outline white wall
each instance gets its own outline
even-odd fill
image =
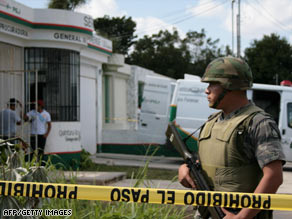
[[[32,9],[11,0],[6,0],[10,6],[17,8],[18,12],[9,8],[1,8],[2,12],[0,14],[4,13],[11,17],[17,16],[15,22],[5,17],[0,17],[0,22],[6,25],[22,30],[25,34],[18,33],[3,29],[0,32],[0,71],[13,69],[20,70],[24,69],[23,48],[28,47],[54,48],[74,50],[80,52],[80,122],[53,122],[52,132],[49,137],[48,142],[48,152],[65,152],[80,149],[80,138],[77,144],[78,137],[72,138],[64,134],[69,135],[80,132],[81,144],[85,149],[91,153],[96,153],[96,143],[101,141],[101,109],[97,109],[97,102],[100,107],[102,98],[96,98],[101,95],[102,63],[107,63],[112,49],[112,44],[110,40],[95,35],[91,36],[90,32],[93,31],[93,20],[89,15],[66,11],[47,9]],[[17,79],[17,84],[12,86],[17,88],[17,93],[9,93],[8,87],[11,88],[11,85],[6,78],[0,76],[0,108],[4,106],[10,97],[15,97],[20,100],[24,99],[24,94],[23,89],[24,82]],[[52,29],[40,28],[31,28],[18,22],[18,17],[33,23],[39,22],[52,24]],[[56,36],[65,32],[79,40],[68,39]],[[59,28],[65,24],[72,26],[72,31]],[[80,32],[80,27],[89,32]],[[66,136],[64,141],[57,138]],[[70,146],[74,139],[74,146]],[[16,45],[17,47],[10,45]]]
[[[130,77],[117,73],[119,72],[106,72],[108,79],[108,99],[109,103],[108,116],[108,122],[106,122],[106,111],[105,107],[106,103],[105,99],[106,97],[106,92],[105,88],[106,88],[105,80],[103,77],[103,92],[102,96],[103,100],[102,106],[104,110],[103,111],[103,125],[104,129],[128,129],[128,107],[127,103],[128,95],[127,96],[128,88],[127,82]]]
[[[45,152],[51,154],[49,153],[72,152],[79,152],[80,150],[80,123],[78,122],[52,122],[52,128],[49,135],[46,143]]]
[[[80,114],[81,132],[81,142],[82,148],[91,153],[96,153],[96,142],[97,136],[96,138],[97,128],[96,119],[97,115],[96,102],[97,98],[96,89],[96,71],[97,67],[90,65],[81,65],[80,89],[80,108],[81,116]]]
[[[114,122],[117,129],[126,129],[128,128],[128,124],[127,105],[127,80],[124,79],[126,78],[116,77],[114,79],[114,90],[113,94],[114,102],[114,115],[115,119]]]
[[[124,56],[119,54],[113,54],[109,59],[108,63],[104,66],[105,68],[103,82],[103,106],[105,110],[106,101],[105,98],[108,98],[108,112],[106,113],[104,110],[103,117],[103,126],[105,130],[121,130],[129,128],[128,99],[128,88],[129,90],[128,82],[131,76],[131,66],[124,63]],[[108,80],[108,87],[107,87],[105,81],[106,76]],[[106,118],[107,113],[109,118],[106,123]],[[106,87],[108,90],[106,93]]]

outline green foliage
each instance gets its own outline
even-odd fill
[[[148,204],[142,203],[134,203],[112,202],[89,201],[79,200],[69,200],[57,199],[53,201],[48,199],[43,203],[43,209],[72,209],[72,216],[69,218],[75,219],[79,219],[84,218],[89,219],[93,219],[97,218],[102,219],[147,219],[157,218],[166,219],[179,219],[185,218],[186,211],[187,207],[180,207],[169,205]],[[65,217],[53,217],[57,219],[59,218],[62,219]],[[43,218],[49,218],[48,216]]]
[[[81,152],[80,163],[79,167],[81,171],[83,170],[88,171],[93,170],[97,170],[96,165],[97,164],[94,164],[91,158],[90,159],[91,154],[83,149],[82,150]]]
[[[109,16],[105,15],[104,17],[100,18],[96,18],[94,21],[94,27],[97,33],[113,41],[113,52],[116,53],[124,54],[124,55],[128,54],[128,50],[132,45],[134,40],[137,36],[134,33],[136,29],[136,24],[132,19],[131,17],[126,18],[125,16],[121,17],[114,17],[110,18]]]
[[[177,30],[174,30],[172,33],[167,30],[165,31],[161,31],[157,34],[154,34],[150,37],[145,35],[144,38],[138,40],[135,44],[135,48],[127,60],[128,63],[141,66],[152,70],[158,73],[171,77],[176,78],[182,78],[184,73],[188,72],[189,64],[191,60],[190,52],[185,49],[184,45],[180,44],[182,43]]]
[[[201,76],[203,73],[208,63],[216,57],[223,56],[223,52],[217,48],[218,40],[213,41],[209,38],[207,38],[204,30],[201,30],[201,32],[191,31],[187,33],[185,38],[181,39],[177,30],[174,29],[172,33],[167,30],[161,31],[157,34],[153,34],[151,37],[145,36],[137,41],[134,45],[135,46],[134,50],[126,61],[130,64],[138,65],[152,70],[156,72],[176,79],[183,78],[185,73],[187,73]],[[228,54],[231,50],[227,50]]]
[[[258,83],[275,84],[276,82],[276,74],[278,74],[278,82],[281,82],[283,80],[292,80],[292,76],[291,72],[292,66],[292,47],[285,38],[280,38],[280,36],[274,33],[269,36],[265,35],[262,40],[254,40],[251,45],[251,47],[245,50],[245,57],[253,73],[254,82]]]
[[[8,181],[39,182],[49,182],[48,172],[50,164],[49,166],[48,162],[46,167],[40,165],[42,161],[36,162],[37,156],[34,156],[31,162],[25,162],[25,152],[20,148],[13,144],[11,144],[8,139],[8,142],[0,142],[1,152],[1,158],[2,160],[0,168],[0,179]],[[5,209],[20,209],[25,208],[32,209],[41,207],[42,203],[42,198],[17,197],[7,196],[0,196],[0,213]],[[3,158],[6,158],[5,162],[4,162]],[[25,218],[30,218],[29,216]]]
[[[213,40],[210,38],[208,38],[204,29],[202,29],[201,32],[193,31],[189,31],[186,35],[185,39],[183,39],[183,43],[186,44],[186,48],[190,51],[191,55],[191,66],[188,72],[191,74],[193,74],[197,75],[201,77],[203,75],[208,64],[216,58],[219,57],[229,55],[231,54],[231,49],[227,46],[223,52],[222,48],[218,48],[219,39]]]
[[[49,5],[48,3],[48,8],[61,9],[70,10],[74,10],[76,7],[86,3],[86,0],[50,0]]]

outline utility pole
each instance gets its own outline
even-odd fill
[[[278,76],[278,74],[276,73],[275,77],[276,81],[276,85],[279,85],[278,79],[279,81]]]
[[[240,50],[241,50],[240,46],[241,48],[240,41],[240,0],[238,0],[238,7],[237,22],[237,57],[240,57],[240,52],[241,54]]]
[[[232,55],[234,55],[234,6],[235,0],[232,0],[232,6],[231,4],[232,12]]]

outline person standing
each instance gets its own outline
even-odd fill
[[[51,128],[51,117],[49,113],[44,109],[44,104],[42,100],[38,100],[37,105],[37,110],[34,109],[28,112],[25,116],[25,121],[29,120],[31,123],[31,137],[30,139],[31,147],[33,151],[37,151],[38,158],[42,157],[43,156],[46,143],[46,140],[50,132]]]
[[[10,138],[14,138],[16,135],[16,125],[21,125],[21,120],[20,116],[16,113],[16,104],[19,104],[21,107],[21,103],[17,100],[14,98],[10,98],[9,102],[7,104],[7,108],[1,111],[0,114],[0,135],[3,140],[6,140]]]
[[[205,91],[209,102],[209,107],[216,109],[220,109],[221,111],[211,115],[200,131],[198,143],[198,153],[203,170],[203,174],[209,185],[214,191],[253,193],[276,193],[283,180],[282,166],[285,162],[285,157],[282,150],[280,133],[276,123],[271,116],[248,100],[246,90],[252,88],[252,74],[249,65],[241,59],[232,57],[224,57],[216,59],[209,64],[201,80],[209,84]],[[272,218],[272,211],[262,211],[254,209],[231,209],[221,208],[225,215],[224,219],[239,218],[247,219],[251,218],[264,219],[268,219]],[[189,169],[185,163],[179,167],[178,174],[179,180],[182,185],[186,187],[195,188],[196,186],[189,174]]]

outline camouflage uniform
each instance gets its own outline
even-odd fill
[[[243,142],[241,147],[241,153],[248,163],[257,163],[261,169],[272,161],[281,160],[285,163],[285,157],[282,150],[280,133],[276,123],[268,113],[256,113],[251,119],[248,124],[248,128],[243,137]],[[210,107],[215,108],[218,106],[228,91],[239,90],[246,90],[251,88],[253,82],[252,73],[247,63],[240,59],[232,57],[224,57],[222,58],[217,58],[209,64],[201,80],[203,82],[211,83],[214,82],[218,83],[222,86],[223,90],[214,103],[209,104]],[[220,117],[217,119],[216,124],[233,118],[240,114],[252,105],[255,105],[250,102],[249,104],[229,114],[224,118],[224,114],[222,112]],[[272,211],[262,211],[254,218],[272,218]]]
[[[284,154],[282,150],[280,133],[276,123],[271,117],[265,116],[261,114],[256,114],[251,121],[251,122],[244,139],[244,144],[242,148],[243,151],[248,160],[252,162],[256,160],[261,168],[262,168],[269,163],[276,160],[285,160]],[[229,114],[223,119],[223,112],[218,121],[219,122],[223,120],[227,120],[236,115],[249,106],[254,103],[251,103]]]

